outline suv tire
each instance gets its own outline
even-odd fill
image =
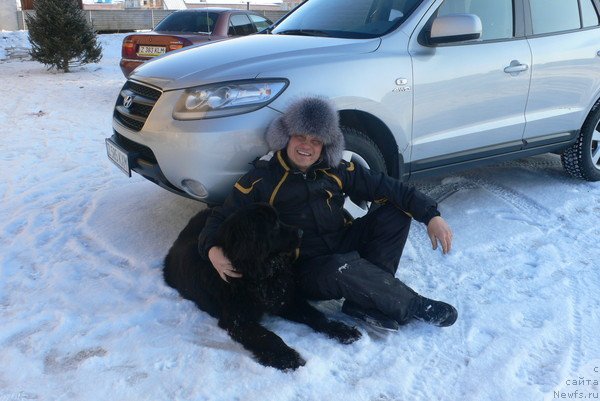
[[[600,160],[594,160],[594,152],[597,157],[600,153],[600,101],[595,104],[582,127],[578,137],[577,142],[563,152],[561,159],[564,168],[568,173],[574,177],[584,179],[588,181],[600,181]]]
[[[342,126],[341,130],[345,138],[345,145],[344,160],[360,164],[374,171],[387,173],[387,169],[384,157],[376,144],[364,133],[353,128]]]
[[[341,130],[345,138],[345,150],[343,155],[343,159],[360,165],[376,172],[380,172],[387,173],[387,169],[384,157],[376,144],[364,133],[356,129],[344,126],[340,126]],[[353,218],[359,217],[367,211],[371,211],[376,209],[378,206],[369,202],[360,201],[347,197],[345,205],[346,212]],[[360,209],[364,210],[361,213]]]

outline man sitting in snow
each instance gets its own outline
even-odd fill
[[[451,325],[457,320],[457,311],[452,305],[422,297],[394,276],[407,238],[412,217],[425,224],[434,250],[439,240],[444,254],[451,250],[452,233],[446,222],[441,218],[435,201],[417,190],[381,173],[375,173],[356,164],[342,160],[344,137],[340,130],[337,112],[327,100],[320,98],[304,98],[292,104],[285,114],[273,121],[266,134],[267,143],[275,153],[268,161],[264,157],[254,163],[255,168],[240,178],[223,205],[215,208],[199,238],[199,251],[211,261],[223,280],[240,276],[213,240],[219,225],[231,214],[242,206],[254,202],[268,202],[276,208],[282,221],[303,229],[303,239],[296,264],[298,285],[309,300],[345,299],[342,312],[382,328],[394,330],[414,318],[442,327]],[[346,221],[343,207],[345,195],[381,204],[377,209],[354,221]]]

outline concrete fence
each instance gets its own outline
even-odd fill
[[[175,10],[159,10],[145,9],[143,10],[88,10],[84,11],[88,20],[96,31],[106,31],[117,32],[153,29],[157,24]],[[273,21],[277,20],[287,13],[287,11],[273,11],[253,10]],[[31,10],[17,11],[19,29],[26,30],[27,28],[24,14],[31,15],[35,15],[35,11]]]

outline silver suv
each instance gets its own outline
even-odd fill
[[[113,121],[114,135],[106,140],[109,157],[128,175],[132,170],[169,190],[213,205],[222,201],[236,179],[250,168],[249,162],[268,151],[263,135],[269,123],[284,110],[291,100],[304,95],[322,95],[332,99],[338,109],[347,144],[346,158],[405,180],[493,162],[548,152],[560,153],[567,173],[592,181],[600,180],[600,36],[600,0],[309,0],[261,34],[170,53],[138,67],[123,87],[115,107]]]

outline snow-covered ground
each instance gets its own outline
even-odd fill
[[[421,401],[442,400],[551,400],[572,396],[600,399],[600,350],[597,339],[600,328],[600,183],[581,182],[564,175],[557,156],[547,155],[457,174],[418,184],[431,194],[442,199],[441,211],[456,233],[453,252],[448,257],[432,251],[422,226],[414,225],[397,275],[421,293],[456,304],[460,314],[456,325],[442,329],[414,322],[391,334],[374,333],[360,326],[365,336],[354,344],[343,346],[299,325],[271,317],[264,322],[309,361],[295,373],[284,373],[257,364],[216,325],[216,321],[181,298],[161,281],[161,260],[188,219],[204,206],[169,193],[136,175],[128,179],[105,156],[104,138],[111,135],[112,107],[124,80],[118,66],[121,35],[99,36],[105,55],[100,63],[79,68],[67,74],[53,72],[36,62],[7,59],[6,48],[26,44],[24,32],[0,32],[0,73],[0,401],[9,400],[219,400],[307,400]],[[319,306],[333,316],[349,322],[339,311],[339,303],[331,302]]]

